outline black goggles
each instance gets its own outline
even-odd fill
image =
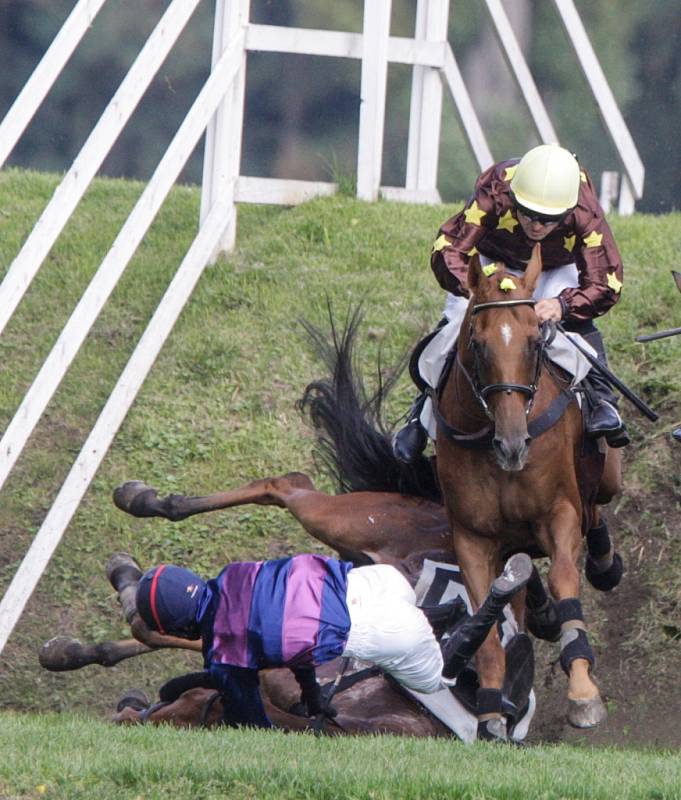
[[[560,223],[567,215],[571,209],[568,209],[560,214],[552,215],[542,213],[526,208],[516,200],[515,196],[511,195],[518,212],[528,219],[533,222],[538,222],[546,225]]]

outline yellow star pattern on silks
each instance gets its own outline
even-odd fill
[[[621,281],[617,277],[615,273],[608,273],[607,280],[608,287],[613,290],[617,294],[619,294],[623,285]]]
[[[517,287],[513,280],[507,277],[502,279],[502,280],[499,284],[499,289],[505,292],[508,292],[516,289]]]
[[[478,247],[473,246],[468,252],[467,254],[470,258],[479,252],[477,248]]]
[[[473,201],[470,207],[465,210],[464,213],[465,221],[480,227],[482,218],[486,216],[486,212],[479,208],[477,201]]]
[[[489,277],[498,271],[498,266],[495,262],[491,264],[488,264],[482,267],[483,274],[487,277]]]
[[[510,167],[505,168],[503,179],[506,181],[511,181],[515,173],[517,168],[517,164]]]
[[[601,245],[603,234],[596,233],[595,229],[588,236],[583,238],[584,243],[587,248],[597,247]]]
[[[580,171],[580,178],[581,182],[586,183],[587,181],[586,173],[584,171]]]
[[[564,247],[568,252],[572,252],[576,241],[576,235],[564,237]]]
[[[512,234],[514,229],[519,223],[514,217],[510,209],[500,218],[497,228],[498,230],[501,229],[509,231]]]
[[[446,247],[451,245],[451,242],[446,238],[444,234],[441,234],[435,241],[433,245],[433,252],[438,252],[442,250]]]

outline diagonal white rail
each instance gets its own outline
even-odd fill
[[[445,49],[445,61],[443,69],[443,75],[448,85],[472,150],[481,171],[485,170],[495,162],[493,158],[460,70],[450,45]]]
[[[572,0],[553,0],[559,15],[596,101],[607,131],[617,150],[626,175],[623,184],[624,201],[620,200],[620,213],[634,213],[634,197],[642,197],[645,170],[633,140],[605,76],[597,56],[587,34],[580,16]]]
[[[219,199],[213,206],[170,284],[69,473],[49,512],[0,603],[0,654],[22,612],[107,451],[155,360],[201,275],[230,217],[230,203]]]
[[[558,142],[557,136],[535,83],[501,0],[486,0],[486,4],[493,22],[494,28],[505,59],[524,98],[539,136],[543,143]]]
[[[0,287],[0,334],[4,328],[40,267],[99,168],[189,19],[200,0],[173,0],[147,41],[70,168],[53,195],[9,269]]]
[[[0,125],[0,168],[4,164],[17,142],[80,41],[107,0],[79,0],[12,105]]]
[[[0,441],[0,484],[1,488],[35,426],[92,326],[188,159],[222,98],[228,90],[241,61],[244,33],[239,33],[216,64],[134,208],[81,298]]]

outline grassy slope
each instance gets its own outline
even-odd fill
[[[108,554],[128,549],[144,564],[175,559],[211,575],[225,561],[315,548],[290,518],[279,511],[246,507],[181,523],[134,520],[117,511],[110,502],[112,488],[125,479],[144,479],[164,492],[204,493],[292,469],[313,470],[312,440],[294,407],[305,383],[321,374],[296,322],[302,316],[323,327],[327,318],[326,295],[340,318],[351,305],[364,300],[366,313],[361,351],[365,371],[371,374],[380,348],[390,365],[439,317],[443,297],[428,268],[428,253],[436,228],[455,208],[362,203],[339,196],[292,209],[241,207],[237,251],[206,272],[124,424],[0,660],[0,708],[109,710],[116,693],[135,684],[150,688],[191,663],[181,655],[143,659],[111,669],[57,675],[41,672],[35,657],[40,643],[58,632],[90,639],[128,635],[102,569]],[[680,268],[681,216],[614,218],[612,224],[628,269],[623,302],[602,323],[614,370],[662,413],[661,422],[652,426],[626,408],[636,442],[628,452],[627,490],[617,504],[618,540],[628,562],[635,566],[639,599],[625,624],[610,612],[635,662],[654,657],[658,670],[671,673],[679,657],[679,603],[681,553],[671,521],[678,512],[679,479],[667,431],[679,418],[679,338],[645,346],[632,344],[635,333],[679,324],[680,299],[669,276],[669,267]],[[180,187],[174,191],[101,316],[0,496],[0,592],[6,587],[194,233],[198,210],[198,191]],[[134,183],[99,181],[94,184],[0,339],[0,429],[4,428],[142,188]],[[7,268],[56,185],[55,177],[11,171],[0,173],[0,265]],[[388,409],[389,420],[403,413],[414,391],[404,376]],[[587,606],[597,613],[600,600],[587,590]],[[606,635],[594,624],[596,644]]]

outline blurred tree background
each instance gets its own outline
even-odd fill
[[[350,176],[355,170],[359,108],[360,64],[353,60],[266,53],[249,53],[242,174],[326,180]],[[645,194],[637,209],[661,213],[681,206],[681,152],[676,137],[681,127],[681,4],[675,0],[604,0],[598,3],[579,0],[575,2],[646,168]],[[108,0],[10,158],[9,163],[49,171],[66,171],[167,5],[169,0]],[[575,152],[597,179],[605,169],[622,171],[553,4],[544,0],[505,0],[505,6],[562,144]],[[148,179],[210,70],[214,0],[203,0],[104,165],[101,174]],[[496,159],[518,155],[538,142],[529,115],[502,57],[484,4],[476,0],[452,0],[448,35]],[[6,112],[74,5],[75,0],[0,0],[0,115]],[[252,0],[251,20],[260,23],[361,32],[364,0]],[[389,66],[383,185],[404,185],[405,178],[411,70],[402,64]],[[468,196],[478,170],[464,136],[450,96],[445,92],[439,186],[445,201]],[[416,0],[393,0],[392,36],[413,36]],[[183,182],[201,182],[202,145],[183,172]]]

